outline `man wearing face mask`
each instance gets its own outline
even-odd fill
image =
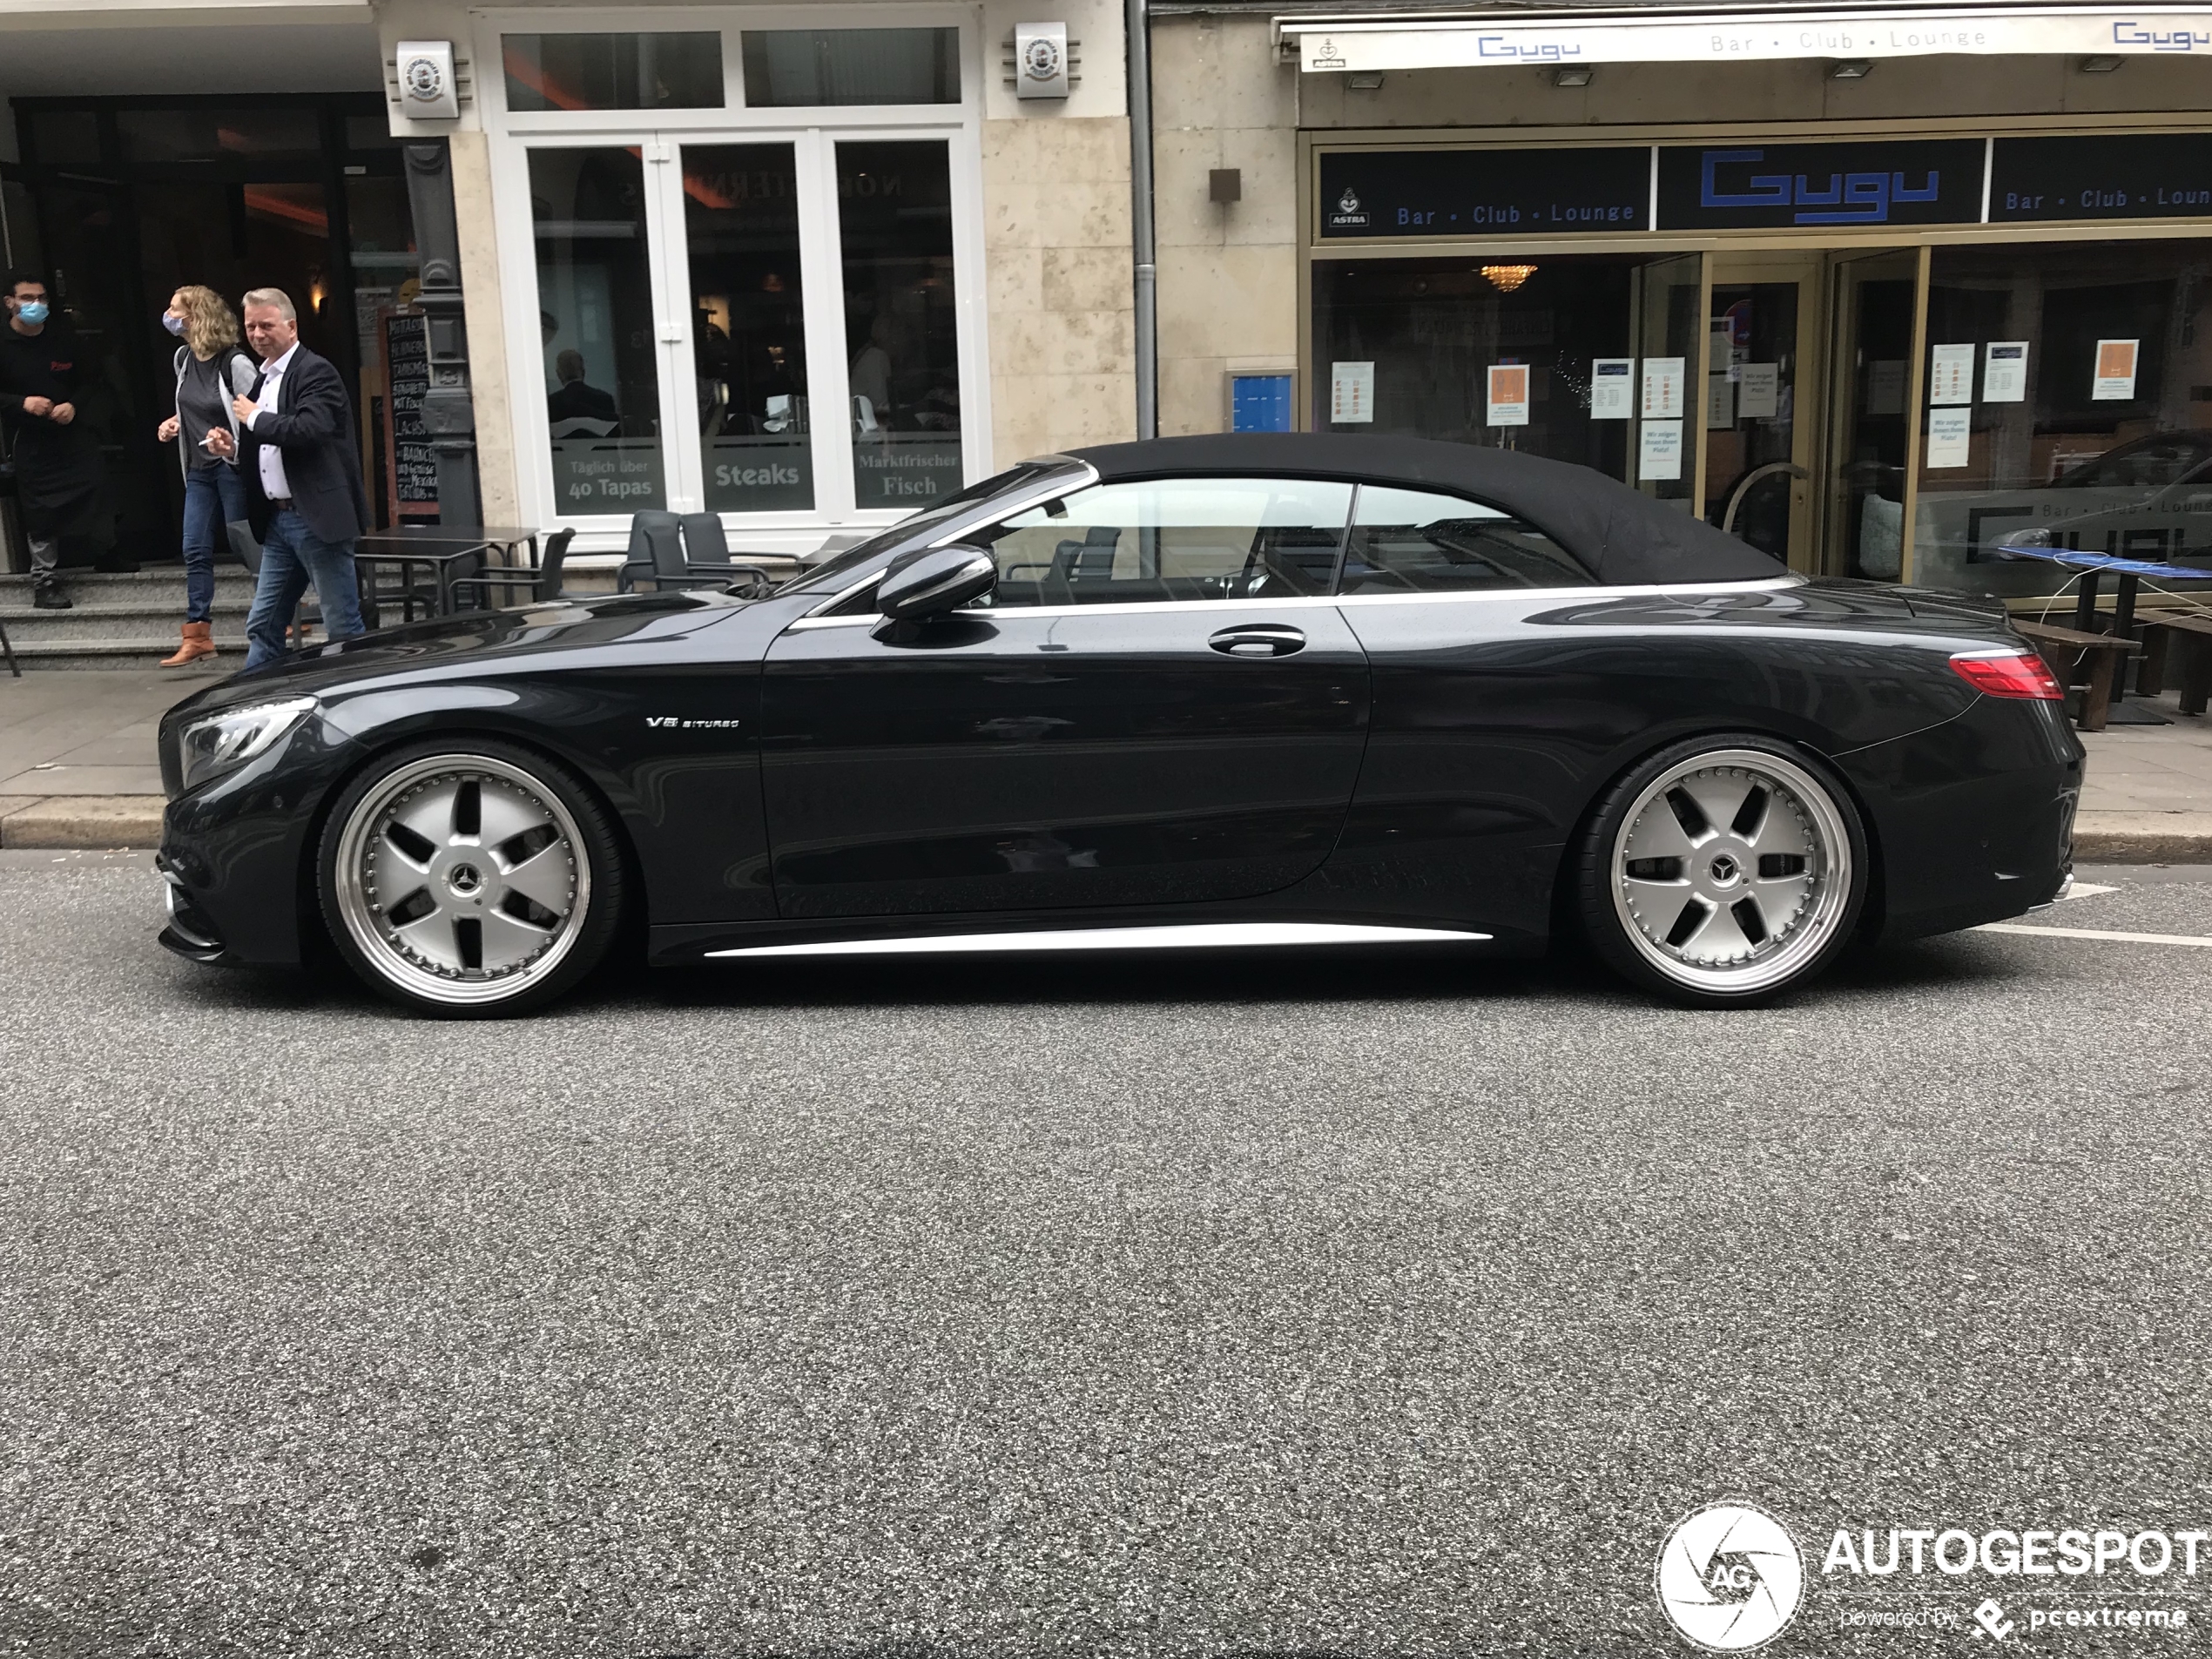
[[[56,571],[64,537],[107,541],[102,458],[97,435],[80,419],[77,399],[92,371],[69,323],[53,315],[47,287],[39,277],[21,272],[10,273],[4,293],[5,326],[0,327],[0,423],[6,427],[16,469],[17,496],[31,554],[34,605],[43,609],[71,609]]]

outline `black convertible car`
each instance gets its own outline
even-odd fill
[[[1921,935],[2021,914],[2061,891],[2083,759],[2053,678],[1992,604],[1861,583],[1803,580],[1739,541],[1590,471],[1491,449],[1382,438],[1236,435],[1154,441],[1035,459],[941,502],[760,597],[708,590],[545,604],[375,634],[239,675],[178,705],[162,723],[169,948],[201,961],[289,966],[327,939],[367,983],[419,1010],[509,1013],[560,995],[628,937],[655,963],[833,953],[1453,941],[1487,952],[1532,951],[1571,931],[1633,981],[1692,1003],[1741,1003],[1804,982],[1854,937]]]

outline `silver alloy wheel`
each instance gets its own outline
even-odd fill
[[[1612,850],[1611,877],[1615,908],[1634,948],[1669,979],[1698,990],[1748,993],[1771,988],[1797,974],[1825,949],[1850,903],[1854,876],[1849,832],[1828,788],[1804,769],[1777,755],[1757,750],[1717,750],[1687,760],[1662,772],[1635,799]]]
[[[338,909],[354,943],[378,973],[414,995],[447,1004],[484,1004],[509,999],[552,974],[579,937],[590,900],[590,871],[577,821],[544,785],[518,767],[489,758],[459,753],[424,757],[383,778],[355,806],[342,829],[334,871]]]

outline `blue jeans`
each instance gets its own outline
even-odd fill
[[[186,572],[187,622],[203,623],[210,620],[215,586],[214,568],[218,550],[226,545],[226,523],[248,517],[245,484],[235,467],[218,461],[214,464],[192,467],[186,473],[184,504],[182,552]]]
[[[250,644],[245,670],[259,668],[285,653],[287,631],[299,601],[311,580],[316,591],[326,635],[334,640],[363,633],[353,542],[327,543],[316,536],[295,510],[281,509],[273,518],[263,546],[263,563],[246,628]]]

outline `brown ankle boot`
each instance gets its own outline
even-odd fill
[[[206,622],[195,623],[188,622],[182,624],[181,643],[176,653],[162,661],[161,667],[174,667],[186,665],[201,658],[216,655],[218,651],[212,640],[212,624]]]

